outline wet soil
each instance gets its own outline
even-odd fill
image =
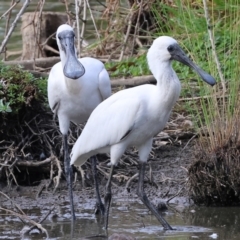
[[[187,169],[193,159],[192,152],[192,146],[186,141],[183,142],[179,141],[173,144],[169,144],[155,148],[152,153],[146,172],[145,181],[145,191],[149,198],[156,206],[161,207],[163,202],[169,201],[170,204],[174,204],[177,208],[185,207],[193,203],[189,199],[187,187]],[[55,207],[54,213],[60,217],[63,213],[67,218],[70,218],[70,213],[67,188],[65,180],[63,178],[57,190],[54,194],[52,188],[44,189],[39,195],[39,191],[44,183],[44,181],[37,186],[12,186],[11,188],[1,185],[1,191],[6,194],[23,209],[29,209],[36,207],[47,210]],[[138,177],[130,182],[126,189],[127,182],[132,176],[138,172],[138,167],[134,164],[127,164],[121,161],[114,174],[112,188],[113,198],[113,202],[126,199],[133,201],[139,201],[137,194],[136,196],[137,183]],[[84,205],[87,204],[94,211],[95,196],[94,192],[94,188],[91,182],[91,175],[88,180],[88,168],[85,169],[86,183],[84,188],[80,177],[74,184],[74,200],[76,207],[76,214],[84,212]],[[104,196],[104,192],[107,176],[99,173],[98,175],[101,195]],[[14,205],[3,196],[0,195],[0,206],[10,209],[14,209]],[[107,175],[109,168],[108,161],[98,163],[98,167]],[[64,207],[64,211],[60,208]]]

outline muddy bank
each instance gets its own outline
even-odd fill
[[[186,147],[187,141],[161,146],[154,145],[155,149],[152,153],[146,172],[145,183],[145,190],[151,201],[157,205],[161,201],[167,201],[181,207],[191,204],[188,194],[187,187],[187,169],[192,160],[192,146],[188,145]],[[37,186],[12,186],[11,188],[1,185],[1,190],[24,209],[31,209],[31,207],[47,208],[56,207],[55,213],[61,217],[61,205],[65,209],[64,214],[70,215],[66,183],[63,178],[58,188],[53,194],[53,187],[45,188],[45,179]],[[132,201],[136,200],[139,201],[136,192],[138,177],[129,182],[130,178],[138,172],[137,165],[135,165],[135,157],[131,159],[134,161],[132,165],[127,161],[121,161],[114,174],[112,190],[113,194],[113,202],[120,199],[124,200],[125,198]],[[91,174],[88,168],[88,163],[86,163],[85,176],[86,176],[84,188],[80,178],[74,183],[74,199],[76,206],[76,213],[84,212],[82,205],[89,203],[94,211],[94,205],[95,199],[94,190],[91,179]],[[100,190],[104,197],[104,188],[107,180],[106,175],[109,169],[108,161],[98,163],[99,172],[99,176]],[[11,208],[13,206],[11,202],[6,200],[3,196],[0,196],[1,207]]]

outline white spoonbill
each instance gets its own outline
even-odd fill
[[[88,118],[97,105],[111,95],[111,87],[109,75],[105,68],[103,63],[96,59],[88,57],[77,59],[74,43],[75,35],[73,29],[68,24],[64,24],[58,27],[56,35],[57,43],[60,53],[61,62],[58,63],[53,66],[50,72],[48,80],[48,99],[51,110],[58,116],[60,130],[63,136],[64,156],[64,160],[65,172],[67,181],[70,200],[72,219],[75,219],[72,190],[72,170],[70,166],[70,160],[68,150],[67,136],[70,124],[71,121],[77,124],[86,122]],[[95,155],[92,159],[92,165],[96,163]],[[100,199],[99,193],[97,197],[100,201],[100,203],[96,203],[101,205],[101,199]],[[95,183],[96,189],[98,193],[98,187]],[[93,179],[96,181],[96,174]]]
[[[73,147],[71,155],[71,164],[78,165],[82,165],[89,157],[98,153],[105,153],[110,152],[111,160],[111,169],[109,178],[106,186],[105,205],[105,228],[107,228],[108,222],[108,215],[111,198],[111,181],[114,168],[127,148],[134,146],[138,149],[139,159],[139,177],[137,193],[141,200],[156,217],[166,230],[171,230],[172,228],[165,219],[161,216],[150,202],[145,194],[143,185],[144,179],[145,168],[152,145],[153,137],[157,135],[164,127],[169,118],[172,108],[179,97],[181,87],[180,82],[171,64],[172,60],[176,60],[194,69],[202,79],[210,85],[214,85],[215,81],[213,77],[202,70],[191,61],[173,38],[165,36],[161,36],[154,41],[147,54],[147,59],[149,68],[157,81],[157,86],[148,84],[120,91],[110,97],[100,104],[93,112],[89,118],[83,131]]]

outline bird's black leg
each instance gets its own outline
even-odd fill
[[[139,178],[138,185],[137,194],[140,198],[141,200],[155,216],[162,225],[165,231],[166,230],[173,230],[173,229],[168,223],[158,212],[155,207],[151,204],[144,191],[144,176],[146,163],[144,163],[140,162],[139,165],[140,166],[139,173]]]
[[[112,165],[111,168],[110,173],[106,186],[106,191],[104,199],[105,207],[104,224],[105,229],[109,228],[108,227],[108,224],[109,210],[111,202],[112,197],[111,188],[111,182],[113,174],[114,169],[114,165]]]
[[[95,214],[96,214],[100,213],[103,217],[105,210],[105,209],[100,196],[99,189],[98,181],[97,176],[97,171],[96,166],[97,162],[97,158],[96,156],[92,156],[91,159],[92,172],[94,181],[95,189],[96,201],[96,205]]]
[[[68,150],[67,135],[63,135],[64,154],[64,165],[65,173],[67,181],[68,189],[69,194],[70,204],[72,219],[73,221],[76,220],[74,208],[73,198],[72,185],[72,179],[73,175],[72,168],[70,165],[70,162]]]

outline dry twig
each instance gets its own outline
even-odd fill
[[[18,13],[9,30],[8,33],[2,42],[0,49],[0,55],[3,51],[3,50],[5,47],[9,39],[10,38],[13,31],[14,30],[19,19],[25,10],[28,6],[30,2],[30,0],[25,0],[25,2],[22,7]]]
[[[11,6],[0,18],[0,20],[6,16],[7,14],[11,13],[12,9],[20,2],[20,0],[16,0],[18,1],[15,1],[14,4],[12,0]]]
[[[56,156],[55,155],[54,159],[58,169],[58,175],[55,177],[54,178],[55,186],[53,192],[55,192],[59,185],[62,173],[62,170],[60,162]]]
[[[75,11],[76,17],[77,33],[77,51],[80,55],[81,50],[80,52],[80,33],[79,18],[79,7],[81,6],[82,0],[75,0]]]
[[[38,222],[38,224],[40,224],[47,219],[47,218],[51,213],[54,209],[54,207],[51,208],[53,209],[50,209],[43,219]],[[29,234],[34,228],[39,228],[35,226],[32,226],[32,227],[28,229],[28,230],[23,233],[23,235]],[[48,234],[47,237],[48,239]]]
[[[129,180],[128,180],[126,184],[125,189],[128,190],[129,188],[130,183],[139,176],[139,173],[134,174]]]

